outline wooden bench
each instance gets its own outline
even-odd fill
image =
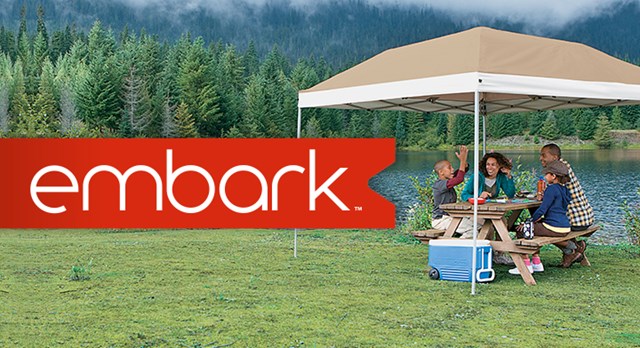
[[[415,238],[419,240],[423,243],[428,245],[429,244],[429,240],[438,238],[444,235],[445,234],[445,230],[435,229],[429,229],[425,230],[415,231],[412,233]]]
[[[535,237],[532,239],[517,239],[513,242],[519,247],[523,249],[527,249],[533,251],[539,250],[542,246],[550,244],[554,244],[565,241],[570,240],[577,237],[586,237],[590,236],[598,230],[599,230],[599,226],[594,225],[583,231],[573,231],[566,234],[568,235],[561,237]],[[584,254],[580,265],[587,266],[591,266],[586,256]]]

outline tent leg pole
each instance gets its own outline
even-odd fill
[[[471,294],[475,296],[476,282],[476,272],[475,272],[477,261],[476,262],[477,244],[477,213],[478,207],[479,185],[479,180],[478,176],[479,170],[479,93],[477,89],[474,93],[474,177],[473,181],[474,189],[474,203],[473,226],[472,271],[472,283]]]
[[[299,139],[301,136],[301,108],[298,108],[297,127],[297,138]],[[294,258],[297,258],[297,238],[298,228],[294,229]]]
[[[484,113],[482,114],[483,122],[482,121],[483,129],[483,141],[482,139],[483,147],[483,157],[486,153],[486,129],[487,117],[486,113]]]

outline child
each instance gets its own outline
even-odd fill
[[[548,184],[544,194],[541,206],[533,213],[532,220],[534,223],[533,232],[534,236],[544,236],[555,237],[564,236],[571,231],[571,226],[567,214],[567,208],[571,200],[569,191],[564,185],[569,179],[567,166],[561,162],[556,160],[547,164],[543,170],[545,180]],[[522,257],[530,273],[544,271],[544,267],[541,262],[538,251],[533,254],[532,265],[528,256],[524,255]],[[517,229],[518,238],[523,238],[523,225],[519,225]],[[521,274],[517,268],[509,269],[510,274]],[[576,251],[574,256],[572,251],[572,256],[575,260],[581,255]]]
[[[460,166],[458,170],[454,171],[451,163],[447,160],[440,160],[434,166],[434,170],[438,176],[438,180],[433,185],[434,208],[432,216],[432,224],[433,228],[446,230],[453,219],[444,211],[440,208],[440,204],[453,203],[457,202],[457,195],[454,187],[464,181],[464,176],[468,167],[467,161],[468,149],[464,145],[460,147],[459,153],[454,154],[460,161]],[[472,226],[469,219],[463,219],[457,230],[458,233],[464,233],[472,230]]]

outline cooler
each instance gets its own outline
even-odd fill
[[[434,239],[429,241],[429,258],[428,265],[433,268],[429,272],[429,276],[433,279],[470,282],[472,281],[472,274],[476,274],[476,282],[488,282],[494,279],[495,273],[492,267],[492,248],[488,240],[477,240],[476,243],[477,248],[476,253],[476,267],[474,271],[472,268],[473,240],[465,239]]]

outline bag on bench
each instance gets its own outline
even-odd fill
[[[532,219],[531,218],[527,218],[523,224],[522,229],[524,239],[530,240],[534,238],[534,223]]]

